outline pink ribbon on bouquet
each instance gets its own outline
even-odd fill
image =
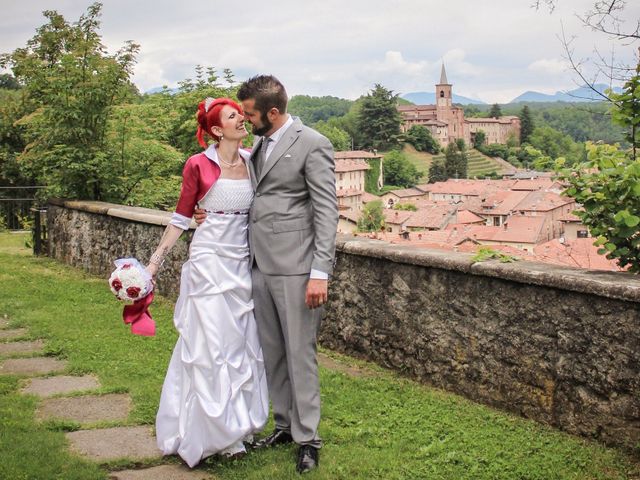
[[[131,324],[131,331],[133,334],[145,336],[155,336],[155,324],[149,312],[148,307],[152,302],[155,295],[151,291],[148,295],[141,299],[136,301],[131,305],[125,305],[123,312],[123,319],[125,324]]]

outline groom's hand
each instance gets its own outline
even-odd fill
[[[205,210],[200,208],[196,208],[194,212],[194,218],[197,224],[200,225],[206,220],[207,216],[206,212]]]
[[[326,303],[328,296],[328,281],[320,279],[315,279],[311,278],[313,279],[309,279],[306,291],[305,300],[307,307],[313,309],[318,307]]]

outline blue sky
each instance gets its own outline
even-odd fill
[[[595,34],[581,25],[575,14],[589,10],[595,0],[559,0],[555,12],[531,9],[532,0],[386,0],[285,0],[229,2],[200,0],[195,2],[104,0],[101,32],[106,45],[112,53],[128,39],[142,45],[133,80],[142,91],[162,85],[175,86],[179,80],[194,76],[195,64],[232,69],[239,81],[257,73],[272,73],[282,80],[290,94],[331,95],[354,99],[365,93],[377,82],[399,93],[433,91],[443,59],[455,93],[489,102],[507,102],[528,89],[548,93],[576,88],[576,77],[567,67],[559,36],[563,26],[567,36],[573,38],[576,59],[594,58],[594,47],[610,56],[613,47],[617,61],[635,64],[638,45],[624,46],[611,44],[602,34]],[[0,52],[7,52],[24,45],[44,21],[41,11],[52,8],[74,22],[91,2],[72,0],[2,0],[2,17],[0,21]],[[630,24],[640,19],[640,1],[629,1],[625,14]]]

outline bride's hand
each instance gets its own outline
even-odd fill
[[[151,274],[154,287],[155,289],[156,283],[155,278],[157,274],[159,267],[159,266],[153,263],[149,263],[146,267],[146,270]]]

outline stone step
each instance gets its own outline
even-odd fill
[[[16,354],[37,353],[43,353],[44,343],[42,340],[36,340],[34,341],[20,341],[4,343],[0,343],[0,356],[7,356]]]
[[[128,394],[107,394],[105,395],[88,395],[72,397],[51,398],[43,400],[36,412],[36,418],[41,420],[54,419],[59,419],[75,421],[81,423],[93,423],[103,421],[111,421],[126,420],[130,412],[132,406],[132,402]]]
[[[28,334],[28,329],[24,328],[20,328],[16,329],[8,329],[0,330],[0,340],[8,340],[17,338],[25,336]]]
[[[157,447],[155,438],[152,432],[152,428],[148,426],[137,426],[135,427],[117,427],[105,429],[85,430],[70,432],[65,435],[69,442],[72,451],[93,461],[104,462],[126,458],[136,461],[162,458],[162,453]]]
[[[216,478],[215,476],[198,470],[191,470],[187,467],[183,465],[165,465],[155,467],[137,470],[128,470],[116,472],[110,472],[109,477],[110,480],[212,480]]]
[[[45,378],[36,378],[32,379],[21,389],[21,393],[36,395],[42,397],[47,397],[58,394],[95,389],[100,387],[100,383],[96,377],[89,375],[83,376],[57,376]]]
[[[52,357],[35,357],[33,358],[20,358],[4,360],[0,365],[0,374],[29,375],[42,375],[60,372],[66,369],[67,365],[66,360],[59,360]]]

